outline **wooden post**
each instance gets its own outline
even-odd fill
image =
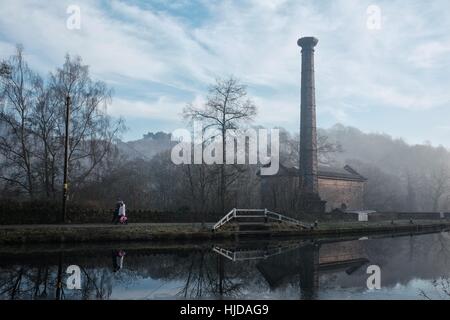
[[[64,224],[67,210],[67,206],[66,201],[67,203],[68,189],[68,161],[69,156],[68,152],[69,138],[69,128],[70,108],[70,96],[66,96],[66,107],[65,128],[64,151],[64,163],[63,190],[62,209],[61,222]]]

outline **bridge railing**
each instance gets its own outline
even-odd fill
[[[234,208],[222,218],[213,226],[212,231],[216,230],[221,227],[228,222],[233,219],[242,218],[264,218],[267,220],[269,219],[281,222],[285,222],[306,228],[310,228],[311,225],[301,222],[293,218],[288,217],[275,212],[273,212],[267,209],[240,209]]]
[[[260,259],[264,259],[294,250],[299,248],[303,246],[303,243],[296,243],[292,244],[278,247],[263,249],[240,249],[232,250],[226,249],[222,247],[216,246],[213,247],[213,251],[233,261],[256,260]]]
[[[302,226],[303,227],[308,228],[312,226],[304,223],[292,218],[279,214],[275,212],[269,211],[267,209],[266,215],[268,218],[274,220],[278,221],[282,222],[281,221]]]
[[[236,216],[236,208],[234,208],[227,214],[222,218],[213,226],[213,230],[215,230],[219,228],[229,221],[234,217]]]

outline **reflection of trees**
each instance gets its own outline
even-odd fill
[[[436,279],[432,282],[434,289],[434,294],[438,296],[437,297],[438,299],[443,300],[450,299],[450,278],[439,278],[441,279]],[[419,295],[429,300],[432,300],[433,298],[432,296],[433,292],[427,292],[423,289],[419,290]]]
[[[11,273],[10,278],[8,277],[6,281],[2,279],[3,280],[0,286],[1,290],[0,295],[5,295],[5,294],[9,296],[11,300],[15,299],[18,292],[20,292],[20,284],[22,280],[23,274],[23,268],[19,268],[19,269],[16,274],[13,270]]]
[[[165,284],[170,283],[168,290],[161,293],[189,299],[210,298],[239,298],[245,294],[251,297],[260,297],[265,296],[291,298],[315,298],[319,282],[317,271],[313,269],[317,262],[314,248],[309,245],[271,257],[234,262],[213,252],[210,247],[200,246],[193,249],[180,248],[172,249],[128,249],[123,269],[115,273],[110,250],[101,251],[95,250],[61,255],[57,253],[31,253],[27,255],[15,255],[2,257],[0,261],[0,299],[111,299],[115,286],[133,286],[147,279],[152,279],[145,297],[150,297]],[[406,284],[412,279],[433,279],[438,276],[448,277],[448,265],[450,265],[450,239],[447,232],[413,237],[385,238],[360,242],[356,243],[371,262],[380,266],[384,272],[383,277],[384,285]],[[320,289],[351,288],[364,286],[367,276],[363,269],[350,275],[340,270],[321,271]],[[66,285],[66,267],[72,264],[80,265],[82,281],[82,290],[67,290]],[[255,243],[230,244],[230,248],[247,250],[264,244]],[[338,244],[329,250],[333,255],[344,249]],[[436,281],[437,287],[445,295],[445,283],[440,284]],[[322,255],[327,252],[322,245]],[[160,283],[153,287],[155,279]],[[63,284],[58,291],[58,283]],[[176,284],[175,294],[172,284]]]
[[[130,271],[124,269],[117,273],[113,272],[112,268],[94,267],[87,268],[80,266],[82,279],[82,288],[73,292],[74,296],[71,298],[76,298],[84,300],[109,300],[113,291],[113,282],[128,285],[139,278],[136,272]]]
[[[62,276],[63,269],[62,271],[63,265],[63,254],[61,251],[58,256],[58,267],[57,272],[56,289],[56,293],[55,300],[62,300],[65,298],[63,285],[62,280],[63,274]]]
[[[65,272],[67,266],[64,262],[64,255],[60,252],[53,266],[47,263],[35,265],[24,264],[20,267],[15,265],[8,267],[2,267],[0,274],[0,299],[26,299],[28,300],[53,298],[57,300],[65,299],[68,293],[70,298],[93,299],[108,299],[112,292],[112,285],[111,280],[112,276],[112,272],[104,268],[90,268],[92,269],[81,268],[82,272],[82,290],[64,290],[66,285],[65,280],[66,275]]]
[[[447,265],[450,264],[450,233],[448,232],[441,232],[437,237],[437,241],[433,241],[432,244],[437,246],[437,255],[441,257],[445,257],[445,261]]]
[[[44,266],[46,267],[42,267],[38,268],[36,281],[35,282],[33,295],[35,300],[36,299],[43,299],[47,298],[48,294],[47,291],[49,275],[49,266]]]
[[[55,281],[49,276],[50,272],[50,268],[46,265],[44,266],[40,266],[36,268],[31,268],[26,266],[16,267],[18,266],[13,266],[6,270],[2,269],[0,280],[0,299],[46,299],[48,296],[48,288],[55,285]]]
[[[440,259],[435,262],[438,262],[444,266],[450,265],[450,232],[442,232],[437,234],[433,234],[429,241],[426,242],[422,241],[422,250],[428,253],[429,256],[427,257],[431,264],[435,265],[434,260]],[[438,279],[433,280],[432,283],[434,290],[434,294],[440,299],[450,299],[450,278],[448,274]],[[430,299],[433,292],[428,293],[423,290],[419,290],[419,294],[425,298]]]
[[[203,251],[196,252],[189,256],[189,263],[185,277],[185,282],[178,294],[179,295],[185,298],[200,298],[213,296],[218,298],[227,297],[237,297],[241,294],[242,280],[238,282],[236,278],[226,272],[226,262],[222,256],[219,256]]]
[[[83,300],[94,299],[104,300],[105,299],[109,299],[112,293],[112,275],[110,271],[105,269],[95,270],[88,270],[84,268],[81,268],[82,273],[85,277],[85,284],[82,288],[81,293],[81,297]]]

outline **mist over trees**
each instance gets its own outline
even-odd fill
[[[318,133],[319,158],[322,165],[328,165],[334,167],[342,167],[347,163],[368,179],[364,192],[365,208],[381,211],[450,211],[450,152],[442,146],[436,147],[429,145],[409,145],[400,139],[395,139],[385,134],[365,133],[355,128],[336,125],[329,129],[320,129]],[[108,181],[107,185],[130,185],[130,189],[122,189],[132,203],[140,208],[152,208],[156,210],[173,211],[193,211],[198,210],[208,212],[220,210],[220,180],[213,166],[201,165],[173,165],[170,160],[169,146],[166,152],[162,152],[150,160],[146,160],[137,158],[117,171],[115,183]],[[240,175],[230,186],[227,207],[259,207],[259,193],[260,183],[257,173],[257,166],[245,165]],[[280,129],[280,162],[290,165],[298,165],[298,134]],[[142,187],[138,193],[133,189],[133,180]],[[146,145],[146,138],[132,143]],[[138,198],[145,199],[142,203]],[[134,174],[129,172],[134,169]]]
[[[321,134],[326,135],[329,141],[340,142],[343,152],[334,153],[334,162],[341,165],[345,163],[350,165],[368,179],[364,195],[365,205],[368,208],[383,211],[450,211],[450,152],[442,146],[435,147],[430,144],[409,145],[401,139],[395,139],[385,134],[378,134],[374,133],[366,134],[355,128],[337,125],[327,130],[321,130]]]

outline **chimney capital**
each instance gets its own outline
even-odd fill
[[[298,46],[299,46],[306,49],[309,48],[313,48],[317,45],[318,41],[318,39],[314,37],[301,37],[297,42]]]

